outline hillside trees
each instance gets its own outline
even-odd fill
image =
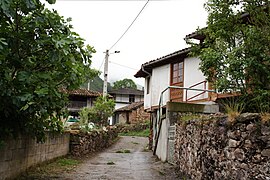
[[[87,79],[96,75],[98,71],[90,69],[91,61],[91,57],[95,50],[89,45],[85,46],[84,41],[79,35],[72,31],[72,27],[70,23],[71,19],[66,20],[55,11],[47,10],[39,0],[0,0],[0,7],[0,88],[0,139],[9,135],[24,134],[28,134],[41,140],[44,138],[44,131],[61,131],[61,126],[60,117],[63,113],[63,108],[66,103],[66,97],[58,90],[63,87],[70,89],[77,88]],[[56,0],[46,0],[50,3],[54,3]]]
[[[233,0],[229,1],[225,0],[208,0],[205,7],[209,14],[207,24],[208,27],[198,32],[205,35],[205,39],[202,44],[192,44],[193,48],[193,54],[201,59],[201,71],[207,76],[209,81],[213,82],[216,88],[221,92],[236,91],[240,91],[241,94],[251,99],[251,103],[246,103],[252,105],[253,110],[260,111],[270,111],[270,2],[266,0],[259,0],[255,1],[245,0]]]
[[[122,80],[119,80],[113,83],[113,89],[127,88],[136,89],[137,89],[137,85],[135,83],[132,79],[128,79],[126,78]]]

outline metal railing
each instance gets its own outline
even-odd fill
[[[176,89],[185,90],[202,91],[203,93],[208,92],[217,92],[214,90],[207,90],[206,88],[204,89],[193,88],[187,87],[189,88],[185,87],[173,86],[169,86],[163,90],[160,95],[158,110],[157,118],[156,119],[155,125],[156,127],[154,128],[159,130],[157,131],[155,131],[155,145],[154,149],[153,154],[156,155],[156,152],[159,138],[162,124],[161,115],[162,117],[162,109],[163,99],[163,95],[167,90],[172,88]],[[158,123],[158,127],[157,125]]]
[[[192,87],[198,86],[202,84],[203,84],[203,89],[204,91],[195,95],[190,97],[189,99],[188,96],[188,89],[186,91],[186,96],[185,100],[186,102],[190,101],[190,100],[195,98],[199,96],[204,94],[205,93],[206,93],[205,89],[206,91],[206,85],[207,81],[205,80],[203,81],[202,81],[191,86],[189,88],[194,88]]]

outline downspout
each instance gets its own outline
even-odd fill
[[[148,75],[147,77],[146,75],[146,78],[151,77],[151,73],[150,73],[145,70],[143,64],[141,67],[142,71]],[[152,109],[152,93],[150,93],[150,112]],[[150,80],[150,79],[149,78],[149,80]],[[148,86],[148,88],[149,88],[149,87]]]
[[[150,109],[151,115],[150,115],[151,117],[149,118],[152,119],[152,123],[150,119],[151,125],[150,130],[152,129],[152,141],[157,138],[155,137],[154,139],[154,132],[153,134],[154,129],[157,129],[155,128],[154,127],[154,121],[153,123],[154,119],[152,117],[152,94],[150,91]],[[145,70],[143,64],[141,67],[142,71],[148,75],[148,76],[145,77],[148,78],[149,76],[149,82],[150,80],[151,75],[152,77],[151,73],[150,73]],[[157,123],[157,118],[155,118],[155,127]],[[153,141],[152,144],[151,146],[153,146]],[[151,87],[146,87],[149,88]]]

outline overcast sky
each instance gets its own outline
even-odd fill
[[[108,76],[109,82],[126,78],[130,78],[140,85],[144,85],[144,79],[141,78],[137,79],[133,76],[140,68],[142,64],[181,49],[187,47],[183,39],[185,35],[195,31],[197,27],[205,27],[206,24],[207,14],[203,7],[205,0],[157,0],[159,1],[150,0],[146,7],[129,30],[110,52],[121,51],[119,54],[111,54],[108,60],[113,62],[109,64],[109,74]],[[92,62],[92,68],[103,70],[104,66],[100,66],[105,56],[104,52],[112,46],[124,32],[134,19],[147,1],[146,0],[130,1],[113,1],[73,0],[58,0],[52,7],[58,11],[58,13],[66,18],[71,17],[74,29],[81,37],[85,39],[87,44],[94,46],[97,52],[93,55]],[[131,68],[120,66],[114,63],[120,64]]]

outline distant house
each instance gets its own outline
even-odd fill
[[[95,91],[84,89],[68,90],[64,89],[62,90],[65,94],[66,92],[69,96],[69,101],[68,108],[67,106],[70,115],[73,116],[78,116],[78,112],[84,107],[91,107],[93,106],[93,102],[95,101],[97,97],[102,96],[102,93]]]
[[[114,111],[114,124],[118,123],[123,124],[133,124],[141,122],[145,122],[145,121],[150,119],[150,114],[144,111],[143,102],[144,101],[139,101],[141,102],[135,102],[131,104],[118,109]]]
[[[128,105],[134,102],[139,102],[144,100],[144,91],[135,89],[127,88],[120,88],[122,89],[112,90],[108,92],[111,95],[115,101],[116,106],[115,107],[116,110],[123,107]]]

